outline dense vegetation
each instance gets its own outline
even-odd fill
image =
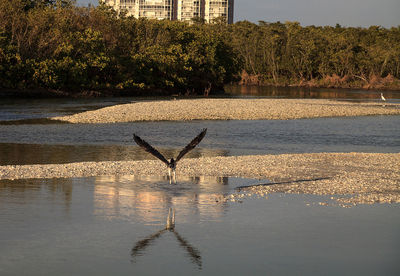
[[[84,90],[143,90],[154,88],[164,91],[171,91],[185,93],[207,93],[212,89],[222,89],[224,83],[232,81],[239,69],[239,64],[231,46],[226,44],[227,38],[211,25],[199,24],[190,25],[177,21],[138,20],[126,17],[118,17],[110,8],[103,6],[88,8],[76,7],[72,1],[0,0],[0,80],[2,88],[43,88],[75,91]]]
[[[374,26],[367,28],[345,28],[338,25],[334,27],[317,27],[313,26],[301,27],[297,22],[277,23],[269,23],[261,22],[257,25],[247,22],[238,22],[232,28],[231,34],[234,49],[244,61],[243,69],[251,76],[244,76],[251,82],[257,82],[275,84],[318,86],[381,88],[400,88],[400,26],[390,29]]]
[[[174,21],[159,21],[120,16],[106,6],[90,7],[77,7],[73,0],[0,0],[0,89],[44,89],[70,91],[148,91],[156,89],[160,92],[208,94],[212,90],[221,89],[224,84],[240,79],[244,82],[262,84],[285,85],[357,86],[364,87],[381,85],[385,87],[399,88],[400,66],[400,27],[388,29],[379,27],[361,28],[325,27],[302,27],[297,23],[252,23],[243,21],[229,26],[220,21],[208,25],[197,20],[192,24]]]

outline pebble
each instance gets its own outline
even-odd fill
[[[344,205],[359,204],[388,203],[400,203],[400,153],[308,153],[301,154],[261,155],[246,156],[189,158],[181,160],[177,168],[177,175],[188,176],[235,177],[266,179],[272,182],[289,182],[289,184],[249,187],[230,195],[229,199],[241,199],[255,195],[266,198],[270,193],[281,193],[330,195],[330,199]],[[142,161],[118,161],[88,162],[64,164],[30,165],[20,165],[0,166],[0,179],[53,178],[81,177],[107,175],[154,175],[163,176],[167,175],[167,170],[164,164],[157,160],[144,160]]]
[[[390,103],[383,107],[375,102],[363,102],[359,103],[321,99],[211,99],[191,99],[155,101],[146,101],[112,106],[67,116],[49,118],[51,119],[64,121],[72,123],[108,123],[142,121],[173,121],[206,120],[282,120],[306,118],[329,117],[355,116],[378,115],[389,115],[400,114],[400,104],[394,103]]]

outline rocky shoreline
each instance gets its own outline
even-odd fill
[[[240,198],[244,193],[263,197],[274,192],[325,195],[334,195],[340,204],[400,203],[400,153],[391,154],[375,153],[312,153],[308,154],[288,154],[255,156],[209,157],[182,160],[177,169],[177,175],[190,176],[240,177],[267,179],[267,185],[242,188],[225,200]],[[71,123],[112,123],[116,122],[190,120],[282,120],[308,118],[347,116],[386,115],[400,115],[400,104],[385,104],[378,102],[357,102],[305,99],[191,99],[187,100],[144,101],[102,108],[69,116],[50,118]],[[164,164],[157,160],[145,160],[143,161],[113,161],[39,165],[0,166],[0,179],[53,178],[87,177],[105,175],[154,175],[165,176],[167,172]]]
[[[400,153],[393,154],[371,153],[312,153],[310,154],[293,154],[250,156],[218,157],[208,157],[192,159],[183,159],[177,168],[178,182],[180,176],[213,176],[220,177],[224,176],[266,179],[275,185],[269,185],[244,188],[240,191],[264,197],[273,192],[338,196],[337,201],[346,204],[396,203],[400,203]],[[18,165],[0,166],[0,179],[53,178],[86,177],[104,175],[154,175],[165,176],[167,172],[165,165],[158,160],[146,160],[142,161],[114,161],[40,165]]]

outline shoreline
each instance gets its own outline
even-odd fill
[[[141,101],[107,107],[96,110],[80,113],[68,116],[54,117],[48,119],[74,123],[110,123],[125,122],[148,121],[179,121],[202,120],[285,120],[330,117],[364,116],[371,115],[400,115],[400,104],[375,102],[365,102],[361,103],[319,99],[210,99],[193,99],[150,101]]]
[[[259,155],[224,157],[207,157],[191,159],[183,159],[177,168],[177,176],[179,182],[179,175],[186,176],[244,177],[248,178],[267,179],[274,183],[287,182],[287,184],[273,185],[245,188],[241,190],[247,193],[265,197],[270,193],[276,192],[283,193],[324,195],[333,195],[338,196],[337,201],[346,204],[400,203],[400,153],[389,154],[385,153],[312,153],[306,154]],[[86,162],[63,164],[33,165],[14,165],[0,166],[0,180],[8,180],[38,178],[55,178],[92,177],[106,175],[133,175],[146,176],[150,175],[167,176],[166,166],[158,160],[145,160],[143,161],[122,161]]]
[[[0,89],[0,99],[4,98],[19,99],[17,98],[27,99],[36,98],[34,99],[59,98],[71,99],[78,98],[84,99],[97,98],[106,98],[129,97],[156,97],[171,96],[174,94],[170,90],[164,89],[105,89],[91,90],[89,89],[73,91],[75,90],[40,88],[33,88],[31,89]]]
[[[96,98],[103,97],[107,98],[118,97],[156,97],[182,95],[173,90],[162,89],[158,88],[138,89],[100,89],[94,90],[88,89],[77,91],[62,89],[38,88],[12,89],[10,88],[0,88],[0,98],[82,98]],[[227,84],[227,86],[233,85],[242,86],[274,88],[283,88],[315,90],[331,89],[340,91],[359,90],[367,92],[375,90],[381,92],[400,92],[400,87],[389,87],[373,86],[369,87],[355,86],[342,86],[342,87],[326,85],[310,85],[306,83],[300,84],[285,84],[279,85],[267,83],[256,84],[252,83],[238,84],[240,83],[233,83],[231,84]],[[220,90],[211,93],[210,96],[224,95],[226,91]],[[189,95],[192,96],[204,96],[201,94]]]

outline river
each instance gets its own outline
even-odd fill
[[[399,205],[362,205],[351,208],[342,208],[332,203],[329,196],[320,196],[285,194],[270,194],[267,199],[248,198],[238,202],[223,201],[237,186],[262,183],[269,180],[201,176],[180,178],[177,184],[171,185],[165,177],[127,175],[123,176],[102,176],[85,178],[6,180],[0,181],[0,275],[133,275],[241,275],[245,274],[260,275],[399,275],[400,221]],[[175,154],[202,128],[208,127],[207,136],[188,157],[317,152],[400,152],[400,116],[375,116],[340,118],[326,118],[280,121],[234,121],[150,122],[107,124],[62,124],[46,120],[47,117],[74,113],[110,105],[148,99],[117,98],[113,99],[50,99],[35,100],[9,99],[0,101],[0,165],[60,163],[113,160],[140,160],[151,158],[132,142],[132,133],[137,133],[169,156]],[[329,97],[342,100],[361,101],[379,101],[380,91],[371,91],[328,90],[303,92],[290,89],[276,92],[254,91],[254,87],[236,87],[236,92],[231,91],[230,97]],[[174,208],[176,215],[176,229],[164,230],[169,208]],[[384,93],[388,101],[399,102],[399,93]]]

